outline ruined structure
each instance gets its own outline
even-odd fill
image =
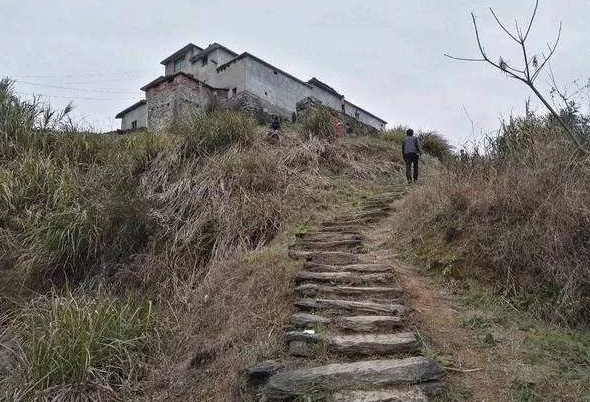
[[[316,78],[305,82],[282,70],[246,52],[238,54],[219,44],[215,43],[203,49],[193,44],[188,44],[161,62],[165,69],[165,75],[154,80],[141,88],[145,93],[146,99],[138,102],[117,114],[115,118],[122,118],[121,129],[126,130],[145,127],[155,131],[161,130],[187,110],[203,109],[212,101],[231,107],[243,109],[265,115],[278,115],[286,119],[294,119],[298,110],[298,104],[311,102],[331,109],[342,115],[342,120],[361,128],[363,132],[385,129],[386,121],[350,102],[340,93]]]

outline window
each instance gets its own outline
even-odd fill
[[[266,97],[268,95],[269,94],[265,91],[264,93]]]
[[[202,59],[202,66],[206,66],[208,62],[208,57],[206,56],[205,55]]]
[[[133,121],[131,124],[131,129],[137,129],[137,121]]]
[[[183,57],[178,59],[174,61],[174,72],[177,72],[182,70],[184,66],[184,55]]]
[[[232,90],[232,94],[235,95],[237,92],[237,88],[233,88]]]
[[[275,75],[278,75],[277,71],[273,71]]]
[[[360,118],[360,114],[359,111],[355,111],[355,118],[358,120]]]

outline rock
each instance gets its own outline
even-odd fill
[[[358,255],[344,252],[332,251],[325,251],[321,252],[311,251],[300,251],[290,250],[288,253],[289,257],[296,259],[304,259],[315,263],[331,265],[341,265],[356,264],[361,262]]]
[[[382,355],[405,352],[415,351],[419,346],[419,341],[414,333],[406,332],[405,333],[383,334],[338,335],[328,336],[325,341],[328,346],[328,350],[350,355]]]
[[[309,262],[305,262],[303,266],[306,270],[310,271],[321,272],[331,272],[350,271],[367,273],[390,272],[394,269],[392,266],[384,264],[355,264],[334,266],[332,265],[320,264]]]
[[[321,392],[328,393],[336,390],[340,391],[344,390],[357,389],[363,387],[383,387],[410,384],[415,384],[438,380],[443,372],[435,361],[422,357],[411,357],[403,359],[377,360],[335,364],[280,372],[272,377],[268,382],[266,392],[270,398],[279,399],[286,399],[315,392]]]
[[[341,300],[317,299],[302,299],[295,302],[295,305],[302,310],[343,310],[352,312],[385,313],[392,315],[403,315],[407,310],[404,306],[397,304],[386,304],[369,302],[365,302]]]
[[[310,297],[319,295],[326,296],[336,295],[339,296],[362,296],[368,298],[379,296],[391,297],[392,298],[399,297],[402,293],[402,289],[395,287],[363,287],[341,286],[325,286],[317,284],[307,283],[296,287],[293,291],[297,294]]]
[[[381,316],[377,315],[375,316],[361,316],[339,317],[335,320],[335,325],[342,329],[357,332],[375,332],[386,329],[391,330],[402,326],[404,322],[403,318],[399,316]]]
[[[287,342],[297,341],[309,343],[318,343],[322,341],[321,337],[316,333],[311,333],[300,331],[290,331],[285,333],[285,338]]]
[[[245,372],[249,379],[254,382],[264,382],[272,375],[283,369],[284,367],[281,363],[274,360],[267,360],[250,367],[246,368]]]
[[[373,284],[386,283],[392,280],[392,276],[387,274],[378,273],[364,274],[359,274],[345,271],[337,272],[318,272],[300,271],[294,278],[296,282],[309,281],[314,281],[321,282],[357,284],[364,283]]]
[[[293,249],[306,250],[332,250],[332,251],[358,248],[362,244],[361,240],[342,240],[320,241],[311,241],[305,240],[296,242],[289,247]]]
[[[328,324],[332,321],[329,318],[311,314],[303,313],[296,313],[291,316],[291,324],[297,327],[312,327],[324,324]]]

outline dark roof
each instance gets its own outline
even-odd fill
[[[346,101],[347,103],[353,106],[363,112],[367,114],[384,123],[388,123],[386,121],[369,112],[362,108],[358,106],[347,100]]]
[[[236,53],[222,45],[218,43],[213,43],[203,50],[197,54],[192,57],[191,56],[190,62],[194,62],[201,58],[206,56],[212,52],[218,49],[221,49],[227,52],[233,56],[237,56],[237,53]]]
[[[131,111],[145,104],[146,104],[146,100],[141,100],[139,101],[120,112],[114,117],[117,118],[121,118],[126,114]]]
[[[159,85],[160,83],[168,81],[169,82],[179,75],[183,75],[195,81],[200,82],[196,79],[195,79],[193,75],[180,71],[179,71],[172,74],[164,76],[161,76],[157,78],[140,88],[140,90],[145,91],[150,88],[154,86]]]
[[[259,58],[247,52],[245,52],[226,63],[218,67],[217,70],[220,71],[224,69],[231,64],[243,58],[249,58],[254,60],[276,71],[280,72],[284,75],[308,87],[312,87],[310,84],[305,82],[282,70]]]
[[[318,79],[314,77],[312,77],[308,82],[308,83],[313,85],[324,90],[333,94],[341,98],[345,96],[341,94],[331,87]]]
[[[163,65],[167,64],[168,62],[179,57],[183,55],[193,48],[198,48],[196,49],[201,50],[203,49],[191,43],[189,43],[189,44],[185,46],[171,55],[165,59],[160,63]]]
[[[219,91],[228,91],[224,88],[216,88],[209,85],[195,78],[192,74],[186,73],[182,71],[179,71],[172,74],[164,76],[159,77],[140,88],[140,90],[145,91],[150,88],[158,85],[163,82],[169,82],[173,80],[176,76],[182,75],[212,90]]]

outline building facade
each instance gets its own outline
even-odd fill
[[[247,52],[239,54],[215,42],[204,49],[192,44],[188,44],[161,62],[164,67],[164,76],[159,77],[141,88],[145,93],[145,100],[140,101],[117,114],[116,118],[121,118],[121,129],[126,130],[145,127],[155,131],[163,129],[186,110],[203,109],[213,100],[229,106],[257,109],[269,115],[278,115],[290,120],[297,114],[297,104],[306,98],[310,98],[356,122],[369,128],[380,131],[385,129],[386,121],[347,100],[343,95],[315,77],[305,82],[253,55]]]

